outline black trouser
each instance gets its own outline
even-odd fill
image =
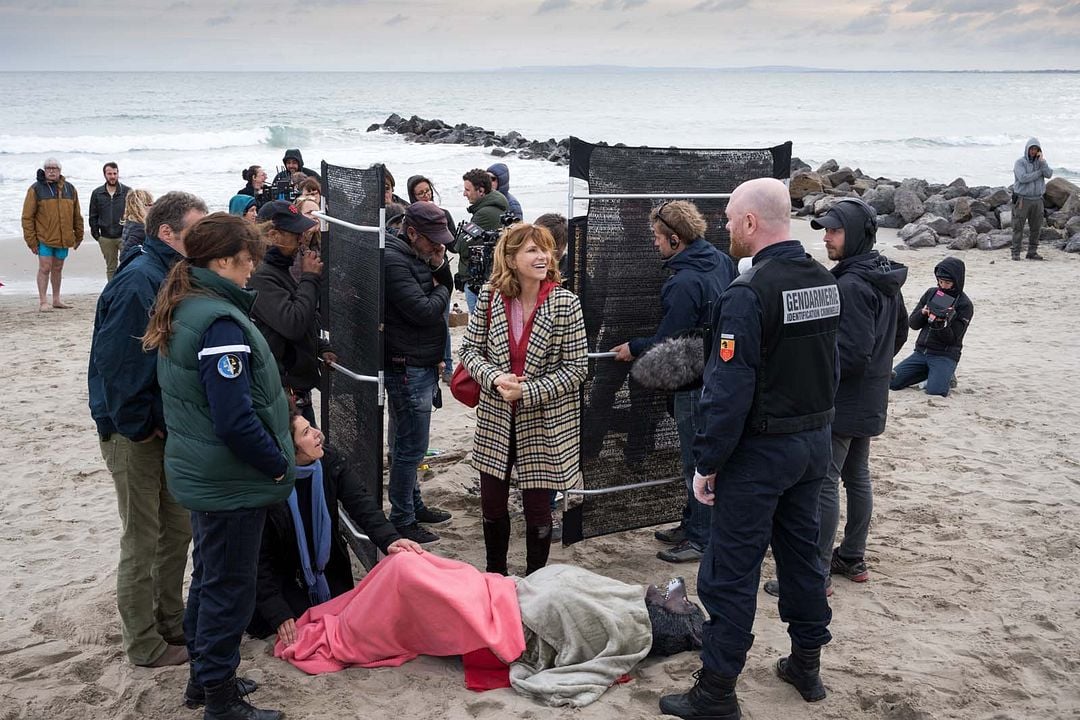
[[[233,676],[239,664],[239,648],[243,633],[251,620],[255,609],[258,558],[266,512],[266,507],[216,512],[191,512],[193,546],[193,569],[184,621],[184,631],[195,678],[199,686],[208,687],[220,684]]]

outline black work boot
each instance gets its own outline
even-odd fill
[[[237,680],[235,676],[231,676],[222,684],[205,686],[205,706],[203,720],[281,720],[284,716],[282,712],[275,710],[267,710],[255,708],[239,696],[237,689]]]
[[[659,703],[660,710],[667,715],[672,715],[691,720],[740,720],[741,715],[735,690],[737,677],[724,677],[713,671],[703,668],[693,674],[697,683],[686,693],[661,696]]]
[[[189,674],[189,679],[184,694],[184,705],[190,709],[197,709],[205,704],[205,688],[197,682],[193,665]],[[242,697],[255,692],[258,688],[258,684],[253,680],[246,678],[236,677],[235,681],[236,683],[238,695]]]
[[[777,660],[776,670],[779,677],[796,688],[805,701],[810,702],[820,701],[826,697],[826,691],[820,679],[820,648],[804,649],[792,643],[790,656]]]
[[[551,542],[551,524],[540,526],[526,527],[526,576],[544,567],[548,560]]]
[[[482,522],[486,553],[486,572],[508,575],[507,558],[511,527],[509,515],[497,519],[491,520],[484,518]]]

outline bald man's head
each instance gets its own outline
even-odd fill
[[[771,178],[759,178],[742,183],[735,189],[727,205],[728,229],[731,235],[731,254],[736,257],[754,256],[763,247],[790,239],[790,196],[787,188],[781,181]]]

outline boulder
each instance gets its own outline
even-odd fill
[[[1080,253],[1080,233],[1079,233],[1072,236],[1064,248],[1065,252],[1072,253]]]
[[[821,176],[816,173],[804,170],[796,172],[791,178],[789,184],[789,193],[792,200],[805,201],[806,196],[815,193],[819,193],[823,191],[823,186]]]
[[[973,227],[978,234],[986,234],[996,229],[993,223],[987,218],[983,216],[977,216],[972,219],[970,226]]]
[[[958,197],[955,200],[950,218],[954,223],[960,223],[969,221],[972,217],[971,208],[972,202],[970,198],[966,197]]]
[[[999,227],[1002,229],[1007,229],[1012,227],[1012,213],[1010,208],[1006,210],[999,210],[998,215]],[[1008,208],[1012,206],[1004,206]]]
[[[820,165],[816,172],[823,175],[837,171],[839,167],[838,163],[833,158]]]
[[[802,171],[807,171],[811,170],[811,166],[797,157],[791,157],[790,169],[793,177],[795,173]]]
[[[904,219],[908,223],[912,222],[923,215],[925,211],[923,204],[917,194],[913,190],[901,187],[894,193],[894,201],[896,212],[900,214]]]
[[[960,187],[951,185],[942,192],[943,197],[947,200],[953,200],[962,197],[968,197],[970,190],[965,186]]]
[[[972,227],[968,226],[962,226],[958,231],[955,237],[947,246],[949,250],[968,250],[974,248],[976,245],[978,235]]]
[[[923,215],[914,222],[914,224],[932,228],[939,236],[945,230],[949,227],[950,223],[947,219],[938,215],[928,212]]]
[[[895,212],[895,187],[891,185],[879,183],[876,187],[866,191],[863,196],[862,199],[873,207],[880,214],[889,214]]]
[[[1040,231],[1039,236],[1039,243],[1053,243],[1054,241],[1063,239],[1066,237],[1064,231],[1055,227],[1043,226]]]
[[[906,224],[902,217],[895,213],[877,215],[878,228],[899,229],[901,228]]]
[[[374,123],[370,125],[369,125],[366,131],[367,132],[371,132],[376,131],[382,128],[382,125],[378,123]]]
[[[1011,240],[1012,234],[1008,231],[995,231],[988,233],[979,234],[976,241],[976,246],[981,250],[997,250],[1011,245]]]
[[[915,178],[905,178],[900,184],[899,189],[912,191],[917,195],[920,201],[925,200],[931,194],[929,191],[929,184],[926,180]]]
[[[987,194],[979,198],[982,203],[989,207],[996,207],[1005,204],[1011,203],[1011,196],[1007,189],[999,187],[993,189]]]
[[[498,157],[503,157],[507,155],[508,151],[500,147],[494,147],[491,151],[491,155]]]
[[[829,180],[834,187],[838,187],[842,184],[846,183],[850,184],[855,182],[855,176],[850,167],[844,167],[828,174]]]
[[[861,195],[865,195],[866,192],[874,188],[877,184],[874,179],[863,176],[865,177],[858,177],[853,184],[853,189]]]
[[[931,227],[910,223],[901,229],[898,235],[905,243],[909,248],[930,247],[935,246],[938,242],[938,235]]]
[[[1058,208],[1063,207],[1066,203],[1071,195],[1080,195],[1080,187],[1064,178],[1054,177],[1047,182],[1044,197],[1048,205]]]
[[[1073,216],[1066,224],[1064,229],[1067,237],[1071,238],[1075,235],[1080,234],[1080,216]]]
[[[826,195],[814,203],[814,211],[815,215],[821,215],[826,212],[842,198],[836,196]]]
[[[1063,229],[1067,223],[1074,215],[1062,210],[1059,210],[1050,214],[1047,219],[1047,223],[1054,228]]]
[[[946,200],[942,194],[935,194],[928,197],[923,203],[925,211],[931,213],[945,217],[951,216],[952,210],[952,205]]]

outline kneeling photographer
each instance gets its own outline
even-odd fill
[[[470,224],[478,227],[480,231],[497,231],[503,226],[502,217],[510,209],[506,197],[497,192],[492,192],[491,176],[484,170],[475,168],[463,174],[463,194],[470,204],[467,209],[471,216],[470,222],[461,226],[464,231]],[[478,290],[487,279],[486,275],[477,283],[475,279],[470,281],[468,275],[469,261],[474,247],[483,247],[484,240],[482,234],[472,230],[459,232],[457,240],[457,251],[460,257],[457,273],[455,277],[455,286],[464,289],[469,312],[473,312],[476,306]]]

